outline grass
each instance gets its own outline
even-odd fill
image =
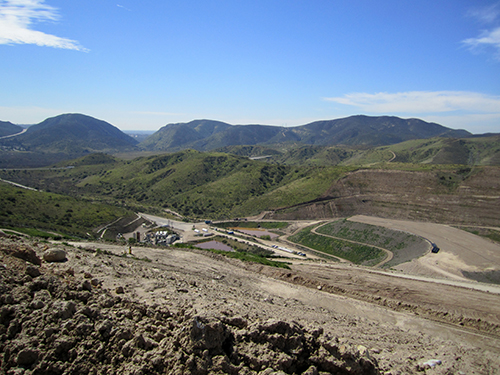
[[[316,231],[322,234],[328,235],[379,247],[389,250],[393,253],[393,258],[383,266],[389,267],[406,262],[424,255],[428,250],[428,243],[423,238],[401,231],[397,231],[382,227],[345,220],[340,220],[318,227]]]
[[[18,230],[29,235],[47,238],[53,238],[59,236],[48,233],[53,232],[61,233],[61,236],[88,237],[98,226],[108,223],[125,216],[134,216],[133,213],[122,208],[98,203],[94,203],[66,196],[51,193],[32,191],[15,187],[8,184],[0,183],[0,225],[4,227]]]
[[[297,204],[316,199],[324,193],[332,183],[353,168],[339,167],[293,166],[271,164],[234,155],[212,152],[206,153],[190,150],[180,152],[139,158],[127,161],[104,156],[94,157],[88,156],[68,163],[75,168],[56,170],[0,170],[0,177],[12,181],[46,191],[54,191],[58,193],[150,212],[168,208],[188,218],[226,219],[251,215],[265,210]]]
[[[469,227],[461,227],[463,226],[459,227],[458,228],[469,232],[476,235],[487,238],[493,241],[498,242],[500,243],[500,232],[497,230],[485,228]]]
[[[355,244],[340,240],[315,234],[310,231],[314,228],[313,227],[309,227],[302,230],[289,238],[289,240],[296,243],[313,249],[325,253],[348,260],[356,264],[367,265],[373,265],[379,263],[387,255],[384,251],[370,246]]]
[[[353,241],[359,242],[384,248],[391,251],[395,252],[408,246],[417,241],[425,241],[418,237],[404,232],[392,230],[378,226],[354,222],[346,220],[341,220],[332,222],[317,228],[317,232],[324,234],[342,238]]]
[[[287,263],[271,260],[262,255],[242,250],[242,248],[235,248],[234,244],[228,243],[226,244],[231,247],[236,251],[232,252],[214,249],[201,249],[194,246],[192,244],[176,243],[173,247],[182,248],[187,248],[192,249],[209,251],[213,253],[219,254],[230,258],[243,260],[241,261],[256,263],[268,266],[287,269],[291,269],[290,268]],[[213,238],[209,240],[215,240]]]
[[[70,239],[72,238],[67,236],[51,233],[45,232],[37,229],[31,228],[22,228],[16,227],[14,228],[8,228],[15,232],[13,232],[6,230],[5,229],[5,233],[15,235],[17,235],[16,231],[17,232],[23,233],[32,237],[37,237],[45,239],[59,240],[64,239]]]
[[[290,224],[286,222],[270,222],[262,221],[264,222],[241,221],[228,221],[230,222],[215,223],[214,226],[221,228],[241,227],[242,228],[255,228],[276,229],[284,229]]]

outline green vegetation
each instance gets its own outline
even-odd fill
[[[4,231],[5,233],[15,235],[19,235],[16,232],[24,233],[25,234],[32,237],[37,237],[45,239],[57,240],[66,239],[71,239],[68,236],[51,233],[32,228],[20,228],[12,227],[14,228],[9,228],[13,231],[5,230]]]
[[[262,255],[259,255],[255,253],[244,251],[240,248],[236,249],[233,245],[228,243],[228,247],[229,246],[236,250],[234,252],[212,249],[203,249],[205,250],[231,258],[238,259],[247,262],[251,262],[261,264],[268,266],[280,268],[290,269],[287,263],[271,260]],[[173,247],[195,249],[200,250],[202,249],[197,248],[191,244],[175,243]],[[255,248],[258,246],[249,245]],[[260,249],[264,251],[264,249]]]
[[[317,233],[328,235],[379,247],[389,250],[393,253],[393,259],[384,265],[386,268],[392,266],[406,262],[424,255],[428,250],[428,242],[422,238],[405,232],[393,230],[378,226],[344,220],[339,220],[321,226],[316,229]]]
[[[60,166],[75,166],[65,169],[21,170],[8,170],[0,171],[1,178],[46,191],[53,191],[62,194],[91,199],[140,211],[160,213],[164,207],[174,211],[188,218],[206,218],[215,219],[245,216],[260,213],[261,211],[300,203],[316,199],[324,193],[332,183],[354,168],[336,167],[296,167],[277,165],[221,153],[203,153],[190,150],[176,153],[140,158],[130,161],[119,160],[102,154],[91,155]]]
[[[328,235],[342,238],[353,241],[360,242],[384,248],[393,251],[405,248],[415,241],[426,241],[416,236],[406,233],[372,225],[348,221],[345,219],[326,224],[321,226],[316,229],[316,232]]]
[[[71,236],[88,237],[98,226],[109,223],[125,216],[136,217],[133,213],[122,208],[97,203],[93,203],[57,194],[40,192],[23,189],[4,183],[0,183],[0,225],[5,228],[11,228],[33,236],[48,238],[60,237],[62,235],[47,233],[49,231]]]
[[[287,269],[291,269],[290,268],[287,263],[271,260],[264,257],[248,253],[242,252],[226,252],[221,250],[217,250],[209,249],[209,251],[226,256],[230,258],[238,259],[243,261],[256,263],[261,264],[268,266]]]
[[[500,242],[500,231],[493,229],[486,228],[470,227],[459,227],[459,229],[465,230],[473,234],[484,237],[496,242]]]
[[[263,221],[258,222],[240,221],[231,221],[229,222],[223,222],[214,224],[216,227],[223,228],[241,227],[242,228],[254,228],[277,229],[282,229],[286,228],[289,224],[288,222],[277,222],[271,221],[273,222]]]
[[[368,265],[373,265],[378,263],[383,260],[386,255],[384,251],[370,246],[355,244],[325,236],[312,233],[311,231],[314,227],[309,227],[302,230],[289,238],[290,241],[331,255],[345,259],[357,264]]]

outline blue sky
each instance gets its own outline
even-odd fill
[[[500,132],[500,1],[474,0],[403,0],[223,0],[143,1],[121,0],[0,0],[0,120],[23,124],[37,123],[63,113],[82,113],[107,121],[123,130],[156,130],[167,124],[203,118],[238,124],[299,125],[322,119],[333,119],[358,114],[415,117],[454,128],[464,128],[474,133]]]

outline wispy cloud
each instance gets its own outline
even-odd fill
[[[43,0],[0,0],[0,44],[32,44],[57,48],[83,51],[87,52],[88,50],[80,45],[77,41],[48,34],[34,30],[31,27],[34,22],[47,21],[55,21],[59,19],[59,15],[56,8],[45,4]]]
[[[482,30],[477,37],[468,38],[462,41],[463,45],[469,48],[473,52],[480,52],[489,49],[493,49],[495,58],[500,61],[500,1],[486,7],[476,8],[470,10],[467,15],[478,21],[483,25],[487,26],[487,28]]]
[[[492,30],[486,30],[481,33],[478,37],[474,38],[469,38],[462,41],[462,43],[470,48],[471,50],[476,52],[481,50],[483,48],[492,47],[495,51],[495,55],[496,59],[500,61],[500,26]]]
[[[119,4],[117,4],[117,7],[124,9],[128,11],[130,11],[132,10],[128,8]]]
[[[467,17],[468,16],[477,20],[482,23],[492,23],[496,21],[500,16],[500,3],[498,2],[488,6],[470,9],[467,13]]]
[[[347,94],[341,97],[323,98],[325,100],[351,106],[357,107],[365,112],[378,113],[408,113],[412,114],[423,113],[434,113],[458,111],[463,111],[487,113],[500,113],[500,97],[471,92],[461,91],[438,91],[434,92],[422,91],[410,91],[412,92],[390,93],[377,93],[373,94],[365,93],[355,93]]]

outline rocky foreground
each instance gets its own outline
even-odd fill
[[[99,287],[99,283],[69,271],[55,274],[41,267],[41,261],[33,249],[27,246],[10,245],[2,248],[4,263],[0,272],[1,284],[0,334],[1,370],[7,374],[204,374],[212,373],[231,374],[255,374],[296,373],[315,374],[328,373],[351,374],[378,374],[376,361],[370,358],[367,349],[361,346],[355,349],[339,344],[337,340],[324,333],[321,328],[309,329],[296,324],[277,320],[262,322],[249,320],[239,316],[200,316],[184,310],[173,313],[165,306],[149,306],[131,301]]]
[[[231,270],[235,267],[223,259],[201,259],[200,264],[194,264],[189,255],[190,272],[182,273],[183,264],[169,265],[156,258],[153,262],[60,245],[56,248],[11,236],[0,237],[0,372],[7,374],[321,374],[396,374],[426,372],[438,374],[494,373],[496,355],[465,346],[449,346],[442,340],[433,342],[425,335],[410,333],[357,319],[351,319],[312,307],[302,306],[296,301],[263,296],[249,288],[247,271],[240,269],[241,279],[235,278]],[[148,286],[148,295],[162,289],[163,299],[146,298],[139,292],[138,285]]]

